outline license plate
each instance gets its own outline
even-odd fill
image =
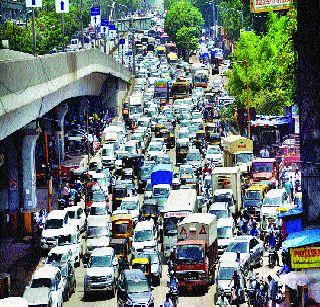
[[[96,289],[100,289],[105,287],[104,284],[92,284],[92,286],[91,287]]]

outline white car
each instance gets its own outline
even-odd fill
[[[149,220],[147,221],[142,221],[137,223],[135,227],[134,232],[132,244],[132,248],[133,252],[137,252],[137,253],[141,252],[146,248],[152,248],[157,246],[157,237],[156,233],[154,229],[154,224],[153,220]]]
[[[45,265],[49,265],[53,264],[58,266],[67,262],[69,262],[75,266],[75,258],[69,245],[64,245],[60,246],[57,246],[51,249],[47,256],[45,260]]]
[[[252,236],[248,235],[238,236],[234,237],[225,250],[220,259],[220,263],[226,263],[235,262],[237,258],[237,253],[240,253],[240,267],[246,271],[253,267],[262,265],[263,252],[264,250],[263,246],[263,242]]]
[[[120,210],[127,210],[129,214],[131,214],[132,219],[136,222],[137,222],[139,217],[140,211],[140,205],[138,196],[134,196],[130,197],[126,197],[121,201]]]
[[[86,215],[83,209],[79,206],[71,206],[73,207],[68,207],[64,209],[67,213],[69,218],[69,222],[71,226],[75,226],[78,230],[80,232],[84,231],[86,218]]]
[[[113,144],[105,144],[102,149],[101,151],[102,163],[104,167],[113,168],[115,164],[116,158]]]
[[[217,221],[217,229],[218,247],[218,251],[219,253],[223,253],[226,247],[229,245],[233,238],[234,230],[234,223],[233,218],[230,217],[226,218],[219,218]]]
[[[50,266],[45,266],[39,268],[34,272],[30,286],[27,287],[25,291],[25,297],[33,297],[33,293],[35,295],[39,293],[39,288],[45,288],[49,290],[45,292],[49,292],[51,304],[48,306],[57,307],[62,307],[63,301],[63,283],[61,273],[59,268]],[[41,294],[46,297],[46,293]]]
[[[223,155],[219,145],[208,145],[205,159],[207,163],[213,164],[216,166],[223,166]]]
[[[89,293],[97,291],[104,291],[111,292],[112,296],[116,295],[115,294],[116,286],[116,281],[118,277],[118,261],[115,255],[114,249],[111,247],[102,247],[94,250],[91,255],[88,265],[84,265],[87,269],[84,279],[84,297],[87,297]]]
[[[55,246],[56,246],[58,236],[64,234],[64,229],[69,223],[69,218],[67,212],[64,210],[52,210],[48,215],[45,224],[44,228],[42,232],[40,244],[42,249],[45,250],[49,250]]]

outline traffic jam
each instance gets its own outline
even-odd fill
[[[234,102],[225,90],[226,72],[233,67],[220,48],[209,48],[210,43],[203,38],[201,52],[191,56],[189,63],[179,59],[176,47],[160,26],[136,35],[135,48],[136,74],[130,94],[122,104],[121,114],[113,118],[104,114],[89,114],[86,128],[80,125],[69,125],[66,134],[66,147],[72,157],[62,165],[62,178],[61,197],[53,210],[45,216],[40,240],[43,262],[35,271],[23,297],[33,306],[60,306],[70,304],[77,291],[81,291],[81,303],[94,305],[96,300],[114,302],[120,306],[184,306],[184,297],[201,297],[205,306],[222,306],[235,305],[266,306],[269,302],[284,306],[285,294],[282,278],[289,270],[288,252],[282,245],[286,232],[287,217],[292,210],[300,210],[301,202],[299,138],[294,132],[294,118],[286,116],[268,116],[256,115],[250,122],[250,138],[243,136],[221,116],[222,110]],[[125,56],[125,64],[130,65],[132,46],[128,45]],[[77,277],[81,268],[84,272],[81,282]],[[209,292],[214,294],[210,300],[204,300]]]

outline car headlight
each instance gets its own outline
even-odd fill
[[[114,275],[110,274],[105,277],[108,279],[112,279],[114,277],[112,276]]]

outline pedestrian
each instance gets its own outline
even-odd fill
[[[276,306],[276,302],[275,301],[277,296],[278,290],[278,282],[276,281],[269,275],[267,278],[268,288],[268,292],[269,306],[275,307]]]
[[[62,190],[62,194],[61,192],[63,199],[67,202],[69,202],[69,184],[67,183],[66,182],[63,186]]]
[[[288,199],[290,203],[293,201],[293,186],[289,179],[290,178],[287,178],[284,186],[289,199]]]

